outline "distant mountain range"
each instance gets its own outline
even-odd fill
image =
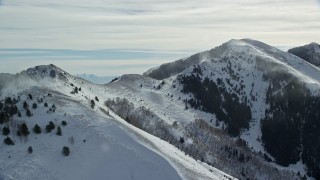
[[[93,74],[77,74],[74,76],[82,78],[93,83],[98,84],[104,84],[108,83],[114,79],[115,78],[117,77],[115,76],[97,76]]]

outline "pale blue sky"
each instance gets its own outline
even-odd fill
[[[0,67],[0,72],[9,72],[14,73],[31,66],[41,64],[53,63],[73,73],[92,73],[100,75],[119,75],[125,73],[141,73],[151,67],[186,56],[199,51],[210,49],[231,39],[251,38],[259,40],[275,46],[294,46],[306,44],[313,42],[320,42],[320,5],[319,0],[214,0],[94,0],[87,1],[79,0],[50,1],[46,0],[0,0],[0,61],[5,65]]]

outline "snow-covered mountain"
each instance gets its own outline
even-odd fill
[[[293,48],[288,50],[288,52],[297,56],[305,60],[314,65],[319,67],[320,65],[320,45],[316,43],[313,42],[313,43],[306,45],[298,47]]]
[[[154,88],[158,91],[157,95],[149,95],[144,92],[147,97],[135,101],[142,103],[152,104],[154,108],[153,112],[161,111],[157,114],[166,113],[164,119],[174,121],[178,119],[187,131],[188,135],[192,134],[188,125],[195,122],[206,127],[217,127],[226,131],[231,136],[239,137],[250,151],[268,161],[281,165],[287,169],[303,176],[307,174],[319,178],[319,147],[318,139],[320,135],[317,129],[319,125],[318,109],[319,103],[319,83],[320,73],[318,68],[291,54],[270,46],[261,42],[249,39],[233,40],[204,53],[213,52],[207,58],[195,59],[191,62],[201,62],[201,63],[189,66],[177,74],[161,81],[154,81]],[[222,159],[227,155],[222,153],[221,157],[216,156],[217,152],[213,147],[205,147],[207,153],[193,155],[204,159],[207,163],[212,163],[212,159]],[[171,68],[167,71],[160,66],[145,74],[154,77],[150,72],[160,72],[164,74],[171,74]],[[150,99],[162,93],[175,103],[168,103],[162,104],[164,97],[158,97],[150,103]],[[208,137],[210,133],[199,134],[195,134],[197,141],[208,144],[206,139],[202,136]],[[233,169],[236,174],[224,167],[221,169],[239,178],[242,170]],[[204,152],[202,148],[196,148],[198,152]],[[170,111],[174,110],[175,115],[170,115]],[[197,119],[202,119],[201,123],[197,122]],[[257,178],[256,174],[250,177]],[[171,65],[178,64],[174,61]],[[226,152],[231,151],[226,147]],[[180,104],[178,107],[172,104]],[[232,167],[231,163],[226,167]]]
[[[1,93],[0,104],[0,124],[3,142],[0,146],[0,179],[232,179],[232,177],[204,163],[195,160],[174,146],[127,123],[104,105],[106,97],[115,97],[103,86],[94,84],[73,76],[53,65],[34,67],[15,75],[0,74]]]
[[[15,112],[15,105],[23,116],[18,118],[18,112],[9,119],[10,113],[1,116],[7,122],[0,127],[9,126],[16,130],[25,121],[30,131],[36,123],[44,130],[50,120],[62,129],[62,136],[56,136],[57,126],[52,133],[42,133],[36,136],[32,131],[27,137],[8,134],[16,145],[12,146],[2,145],[1,157],[7,157],[7,153],[13,151],[17,156],[11,156],[2,160],[0,172],[4,179],[19,178],[27,172],[31,178],[40,171],[24,171],[24,167],[12,168],[12,163],[29,162],[28,158],[35,156],[32,167],[38,168],[43,167],[40,177],[46,177],[48,169],[53,169],[50,178],[73,177],[64,167],[67,162],[74,170],[84,172],[79,176],[106,177],[120,179],[157,179],[226,179],[234,177],[241,179],[280,179],[319,178],[320,146],[318,140],[320,136],[318,129],[320,120],[318,110],[320,106],[319,86],[320,72],[318,68],[296,56],[255,40],[244,39],[229,41],[213,49],[153,69],[142,75],[123,75],[111,83],[100,85],[73,76],[53,65],[31,68],[16,75],[0,75],[2,112]],[[127,163],[124,158],[130,158],[130,162],[138,161],[135,167],[129,165],[124,171],[112,169],[108,173],[100,172],[101,167],[107,167],[116,162],[121,166]],[[61,156],[62,146],[68,146],[71,152],[68,157]],[[89,170],[80,169],[91,166],[98,170],[93,173]],[[33,116],[26,117],[26,109],[30,110]],[[33,148],[33,154],[26,153],[29,146]],[[115,159],[102,158],[96,163],[99,156],[113,157]],[[40,147],[43,154],[37,154],[36,149]],[[37,109],[31,109],[33,103],[37,103]],[[58,164],[47,159],[59,159]],[[67,127],[61,124],[62,120],[67,121]],[[24,108],[24,101],[29,104],[29,108]],[[112,151],[112,147],[119,149],[117,153]],[[11,102],[4,100],[11,96]],[[44,107],[45,101],[50,106]],[[56,108],[53,113],[52,103]],[[88,157],[83,162],[81,157]],[[35,98],[30,99],[29,93]],[[70,142],[73,136],[74,143]]]
[[[78,74],[74,76],[79,77],[91,82],[97,84],[105,84],[110,82],[117,77],[113,76],[97,76],[93,74]]]

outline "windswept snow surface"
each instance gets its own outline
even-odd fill
[[[111,120],[113,118],[99,115],[93,111],[68,97],[64,95],[48,91],[44,92],[51,93],[54,97],[48,97],[44,100],[50,104],[54,103],[57,107],[56,113],[46,114],[47,109],[40,107],[36,110],[32,110],[34,116],[28,118],[23,115],[21,118],[15,117],[17,121],[26,121],[30,131],[33,126],[37,123],[42,129],[43,133],[39,135],[31,133],[26,140],[14,135],[9,135],[15,142],[15,146],[9,146],[2,144],[0,147],[0,170],[3,179],[140,179],[181,179],[176,170],[164,159],[158,154],[142,145],[133,138],[128,132],[123,130]],[[44,133],[44,127],[50,120],[60,126],[61,120],[66,120],[68,124],[62,129],[63,136],[57,136],[54,131],[50,133]],[[69,157],[64,157],[61,152],[63,146],[69,146],[71,153]],[[30,92],[35,97],[44,95],[42,90],[32,88]],[[32,146],[33,150],[32,154],[27,154],[27,147]],[[74,137],[74,144],[70,144],[68,141],[70,137]],[[22,94],[21,98],[26,98]],[[43,104],[38,105],[43,107]]]
[[[10,85],[10,89],[4,87],[1,99],[8,96],[21,98],[18,107],[23,117],[14,116],[13,122],[26,122],[29,128],[30,134],[26,139],[22,139],[11,132],[10,136],[15,142],[15,146],[8,146],[3,143],[0,147],[0,179],[140,179],[235,179],[230,176],[214,168],[193,159],[172,145],[130,125],[104,106],[104,101],[117,96],[108,88],[88,82],[80,78],[75,77],[52,65],[47,66],[40,66],[29,69],[9,82],[4,82],[5,85]],[[47,112],[49,108],[44,108],[43,103],[38,103],[38,109],[31,109],[32,102],[36,102],[36,98],[41,98],[50,105],[54,104],[57,108],[55,112]],[[14,88],[22,77],[34,83],[20,90]],[[25,112],[22,107],[23,101],[27,101],[33,114],[33,117],[26,117]],[[45,125],[52,120],[57,126],[51,133],[45,133]],[[42,128],[42,134],[36,135],[31,131],[36,123]],[[63,146],[69,146],[71,153],[67,158],[61,154]],[[62,130],[62,136],[57,136],[55,132],[59,124]],[[90,102],[97,96],[100,101],[95,101],[94,110],[90,106]],[[71,94],[75,87],[82,87],[80,92]],[[34,153],[28,154],[27,149],[31,145]],[[68,122],[67,126],[61,126],[62,119]],[[28,99],[28,94],[32,94],[33,100]],[[69,140],[74,138],[74,144]],[[13,88],[17,91],[9,91]]]
[[[307,62],[296,56],[292,55],[289,53],[285,52],[261,42],[249,39],[243,39],[245,40],[240,40],[247,43],[247,45],[251,47],[261,54],[271,59],[275,62],[277,62],[287,67],[289,71],[312,83],[317,83],[318,85],[320,80],[319,71],[320,73],[319,68]]]

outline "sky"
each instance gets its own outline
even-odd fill
[[[102,75],[118,75],[130,73],[142,73],[149,68],[187,56],[197,52],[207,50],[233,39],[249,38],[258,40],[274,46],[288,47],[304,45],[313,42],[320,43],[320,0],[204,0],[92,0],[88,1],[76,0],[51,1],[46,0],[0,0],[0,62],[1,60],[0,72],[7,73],[15,73],[32,66],[52,63],[66,70],[71,73],[78,74],[84,73]]]

